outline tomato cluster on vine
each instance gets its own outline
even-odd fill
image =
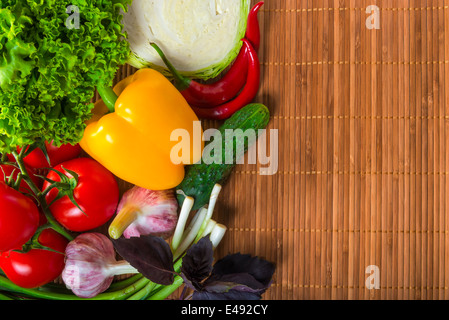
[[[64,268],[65,250],[68,243],[75,237],[76,233],[87,231],[102,226],[114,215],[119,199],[119,189],[115,176],[96,161],[82,155],[80,146],[67,144],[57,147],[51,143],[47,142],[21,148],[15,152],[2,156],[0,167],[0,268],[10,281],[23,288],[36,288],[53,281],[59,277]]]

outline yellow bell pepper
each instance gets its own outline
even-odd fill
[[[193,164],[200,160],[204,143],[199,145],[195,143],[194,123],[198,118],[180,93],[164,75],[152,69],[146,68],[138,71],[118,84],[114,89],[116,101],[112,100],[114,111],[104,115],[106,101],[96,104],[93,117],[87,126],[80,144],[84,151],[99,162],[119,178],[140,187],[153,190],[164,190],[173,188],[181,183],[185,175],[184,165]],[[171,150],[179,141],[171,141],[171,133],[177,129],[183,129],[190,134],[190,154],[183,155],[181,164],[176,164],[170,159]],[[198,133],[202,136],[202,130]]]

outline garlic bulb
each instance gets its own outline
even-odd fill
[[[66,286],[76,295],[83,298],[91,298],[104,291],[109,288],[115,275],[139,273],[139,272],[126,261],[117,261],[115,257],[115,251],[111,240],[104,235],[99,233],[83,233],[78,236],[67,245],[65,267],[62,273],[62,278]]]
[[[150,235],[159,236],[165,239],[169,238],[173,233],[178,220],[178,203],[173,189],[167,190],[156,191],[134,186],[124,194],[117,208],[118,214],[112,222],[109,228],[109,234],[113,239],[117,239],[123,234],[124,238],[137,237],[144,235]]]

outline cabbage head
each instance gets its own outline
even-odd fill
[[[169,73],[160,57],[149,43],[154,42],[159,46],[176,69],[188,77],[206,80],[218,76],[236,57],[242,45],[241,40],[245,34],[247,19],[250,8],[250,0],[133,0],[127,13],[124,13],[124,30],[128,33],[131,53],[128,63],[136,68],[151,67],[170,77]]]

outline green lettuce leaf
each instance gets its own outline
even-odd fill
[[[0,152],[9,152],[17,146],[29,145],[41,140],[54,141],[55,146],[65,143],[77,144],[82,137],[86,120],[90,118],[93,106],[91,102],[97,86],[111,86],[118,68],[127,61],[130,51],[123,28],[121,12],[126,12],[130,0],[38,0],[1,0],[0,5]],[[73,5],[79,8],[79,25],[74,28],[67,28],[66,23],[74,18],[74,11],[66,9]]]

